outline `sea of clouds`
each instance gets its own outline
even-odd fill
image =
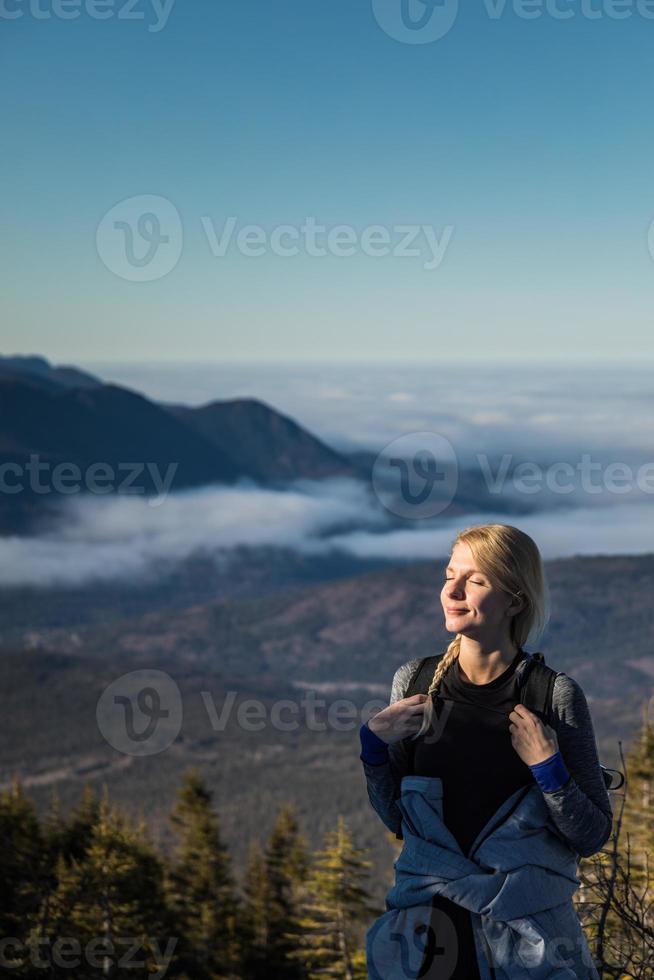
[[[454,446],[460,467],[479,467],[482,456],[496,473],[499,457],[535,461],[546,475],[562,465],[574,468],[584,454],[601,466],[593,493],[575,479],[569,493],[556,492],[557,476],[534,495],[507,481],[500,499],[529,505],[512,517],[501,507],[472,508],[465,515],[442,513],[429,519],[400,522],[386,510],[368,482],[345,478],[295,481],[275,490],[244,482],[233,487],[213,486],[171,494],[156,504],[139,496],[78,494],[59,501],[59,520],[44,534],[3,538],[0,585],[75,585],[96,580],[133,579],[170,569],[172,564],[199,552],[211,554],[240,545],[288,547],[307,554],[326,554],[335,547],[360,558],[435,559],[448,555],[454,535],[464,526],[495,521],[515,524],[535,538],[545,559],[584,554],[640,554],[654,551],[653,493],[641,486],[622,487],[606,478],[607,468],[621,463],[641,472],[650,464],[648,454],[654,411],[646,372],[514,369],[442,370],[437,367],[357,368],[353,366],[225,367],[106,366],[82,365],[107,380],[127,385],[161,401],[201,404],[212,399],[244,396],[261,398],[337,448],[382,451],[392,440],[427,431],[443,434]]]

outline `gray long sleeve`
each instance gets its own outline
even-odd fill
[[[552,725],[557,734],[559,748],[570,774],[568,782],[558,789],[542,793],[553,821],[563,836],[580,856],[589,856],[599,851],[611,835],[613,815],[610,800],[601,771],[592,720],[583,690],[573,678],[561,672],[555,679],[552,700],[554,718]]]
[[[388,829],[401,839],[401,826],[402,816],[395,802],[399,797],[402,776],[409,774],[408,763],[404,741],[389,744],[389,761],[380,765],[375,765],[362,761],[366,782],[368,797],[373,808]],[[404,664],[397,669],[393,677],[389,705],[403,698],[413,673],[421,658],[417,658]]]
[[[556,731],[560,751],[570,775],[565,785],[554,791],[542,793],[556,828],[569,845],[581,856],[589,856],[600,850],[611,834],[613,813],[600,767],[592,721],[584,693],[578,683],[563,672],[559,672],[555,680],[552,698],[553,715],[552,726]],[[389,761],[379,765],[362,762],[370,803],[384,824],[401,840],[401,814],[395,801],[400,797],[401,778],[409,773],[405,744],[401,741],[389,745]],[[419,662],[419,657],[404,664],[395,671],[391,688],[390,704],[403,698],[411,677]]]

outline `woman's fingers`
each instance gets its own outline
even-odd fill
[[[420,714],[424,713],[425,705],[426,707],[426,702],[421,702],[414,705],[408,705],[406,710],[413,714],[420,713]]]
[[[427,695],[419,693],[408,698],[398,700],[374,716],[373,723],[368,722],[370,729],[388,742],[398,740],[419,731],[423,720],[425,705],[428,699]]]

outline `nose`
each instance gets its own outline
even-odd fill
[[[461,595],[464,591],[461,584],[463,580],[453,577],[450,581],[446,583],[446,594],[449,596],[454,597],[454,595]]]

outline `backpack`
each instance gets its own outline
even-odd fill
[[[546,665],[541,651],[531,654],[530,661],[522,673],[520,687],[520,701],[545,724],[553,727],[552,693],[557,672]],[[423,657],[411,677],[404,697],[409,697],[417,693],[426,693],[433,677],[438,662],[444,654]],[[606,789],[612,791],[619,789],[625,781],[623,773],[618,770],[607,768],[600,764],[600,766]],[[620,777],[620,782],[613,786],[613,773]]]

